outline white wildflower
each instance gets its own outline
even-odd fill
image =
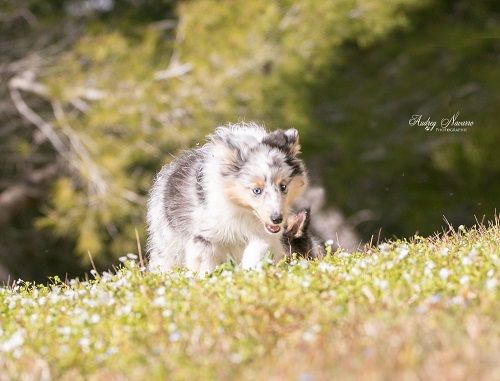
[[[11,337],[2,343],[0,343],[0,351],[5,352],[9,352],[23,345],[25,340],[24,337],[24,331],[22,330],[18,330],[12,334]]]
[[[97,314],[93,314],[90,318],[90,323],[95,324],[97,324],[100,320],[100,316]]]
[[[65,326],[57,329],[58,333],[63,336],[67,336],[71,335],[72,331],[71,327]]]
[[[470,278],[469,280],[469,276],[465,275],[463,275],[460,279],[459,281],[461,285],[465,285],[469,284]]]
[[[134,294],[131,292],[127,290],[125,293],[125,299],[130,301],[134,301],[135,299]]]
[[[159,287],[156,291],[156,295],[160,296],[165,295],[166,291],[165,287],[161,286],[163,287]]]
[[[92,298],[86,298],[81,301],[86,305],[90,307],[96,307],[98,305],[96,301]]]
[[[439,252],[441,256],[445,257],[447,256],[449,252],[449,248],[445,247],[444,247],[442,248],[441,248]]]
[[[407,257],[409,252],[409,248],[407,245],[403,245],[399,247],[397,251],[398,255],[398,260],[400,260],[400,261]]]
[[[21,305],[23,306],[27,306],[27,307],[35,305],[35,302],[34,301],[30,299],[24,298],[25,299],[21,299]]]
[[[138,256],[137,255],[132,253],[129,253],[126,255],[128,259],[133,260],[139,259],[138,258]]]
[[[382,280],[378,278],[377,277],[374,281],[374,286],[383,291],[387,289],[389,285],[389,282],[386,280]]]
[[[242,356],[238,353],[232,353],[231,355],[230,353],[229,359],[232,363],[239,364],[242,360]]]
[[[221,272],[221,276],[227,279],[231,279],[233,275],[232,271],[224,270]]]
[[[297,258],[296,260],[295,258],[291,260],[289,264],[289,270],[291,270],[294,265],[295,267],[298,263]]]
[[[324,262],[321,262],[318,266],[319,271],[324,272],[330,273],[334,271],[334,267],[332,264]]]
[[[75,317],[76,321],[82,323],[88,320],[89,316],[88,311],[79,307],[77,307],[73,310],[72,315]]]
[[[334,240],[332,239],[327,240],[325,243],[327,246],[333,246],[334,242]]]
[[[451,273],[449,269],[443,268],[439,270],[439,277],[444,280],[447,280],[449,276]]]
[[[367,336],[374,337],[378,335],[379,330],[376,324],[372,322],[365,322],[363,326],[365,333]]]
[[[124,277],[122,277],[117,280],[117,281],[114,282],[114,288],[121,288],[127,286],[128,286],[128,279]]]
[[[126,316],[130,314],[132,310],[132,305],[128,304],[125,304],[123,305],[117,309],[116,308],[115,314],[118,316]]]
[[[53,304],[57,304],[61,299],[59,295],[57,293],[53,293],[51,292],[48,296],[48,298],[49,302]]]
[[[409,283],[413,282],[412,281],[412,278],[410,274],[408,272],[404,271],[402,275],[402,278],[408,282]]]
[[[107,292],[102,289],[98,289],[96,293],[95,294],[95,298],[98,303],[102,305],[112,306],[115,302],[113,295]]]
[[[394,267],[394,263],[393,261],[389,261],[385,264],[384,268],[385,266],[385,269],[389,270],[393,268]]]
[[[353,268],[352,266],[351,272],[354,276],[358,276],[361,275],[361,271],[358,267],[354,266]]]
[[[353,279],[351,275],[345,273],[341,273],[340,275],[341,279],[343,279],[347,281],[351,281]]]
[[[119,261],[123,263],[125,263],[127,261],[127,257],[126,256],[122,256],[118,258]]]
[[[461,261],[464,266],[468,266],[472,264],[472,259],[470,257],[466,256],[465,256],[463,257],[462,257]]]
[[[390,245],[386,243],[381,243],[383,244],[378,245],[378,250],[379,248],[380,252],[386,255],[387,255],[391,247]]]
[[[153,305],[157,307],[165,307],[167,305],[167,301],[164,296],[157,296],[153,301]]]
[[[487,277],[491,277],[489,278],[493,277],[494,273],[494,271],[495,270],[491,269],[487,272]]]
[[[78,342],[81,348],[85,351],[87,351],[89,349],[90,343],[90,339],[86,337],[82,337]]]
[[[316,337],[317,336],[313,333],[309,331],[305,331],[302,336],[303,340],[307,342],[313,342]]]
[[[442,298],[442,296],[438,294],[435,294],[431,296],[426,300],[431,304],[435,304],[439,302]]]
[[[319,331],[320,331],[320,326],[316,324],[315,324],[305,331],[302,335],[303,340],[307,342],[311,342],[315,340]]]
[[[181,339],[181,334],[177,331],[173,332],[169,335],[169,340],[173,342],[175,342]]]
[[[495,278],[488,278],[486,281],[485,286],[488,291],[494,291],[497,285],[497,279]]]
[[[367,268],[367,261],[363,259],[360,259],[356,261],[356,265],[363,269]]]
[[[427,261],[425,264],[424,270],[424,274],[427,278],[428,277],[432,275],[432,271],[435,267],[435,265],[433,261]]]
[[[75,290],[71,289],[69,289],[65,291],[64,294],[65,297],[70,300],[76,299],[78,295]]]
[[[299,262],[299,266],[303,269],[307,269],[309,266],[309,261],[303,259]]]

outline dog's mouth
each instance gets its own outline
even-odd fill
[[[270,232],[271,234],[275,234],[279,232],[280,232],[281,228],[279,225],[275,225],[267,224],[266,222],[265,226],[268,232]]]

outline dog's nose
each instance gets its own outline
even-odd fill
[[[277,212],[273,212],[271,216],[271,221],[275,224],[280,224],[283,220],[283,215]]]

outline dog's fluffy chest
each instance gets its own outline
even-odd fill
[[[233,245],[238,246],[246,243],[250,238],[255,236],[258,232],[257,227],[258,221],[251,215],[236,212],[229,206],[217,211],[209,210],[202,214],[200,222],[200,234],[211,242],[215,244]]]

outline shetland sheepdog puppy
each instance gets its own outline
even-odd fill
[[[303,161],[298,157],[300,150],[298,131],[294,129],[268,131],[255,123],[239,123],[217,128],[202,147],[185,151],[159,172],[151,189],[148,204],[148,237],[149,269],[153,271],[166,271],[175,267],[185,267],[200,274],[211,272],[230,257],[246,269],[256,267],[270,252],[275,263],[287,253],[283,234],[286,228],[291,204],[304,190],[309,182]]]

